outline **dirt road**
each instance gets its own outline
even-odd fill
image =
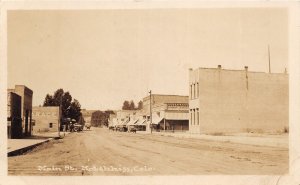
[[[111,132],[106,129],[97,128],[93,128],[93,130],[80,133],[73,133],[60,140],[55,140],[38,147],[25,155],[8,158],[8,171],[9,175],[188,175],[223,174],[249,175],[282,174],[288,173],[288,150],[284,148],[255,146],[225,142],[207,141],[196,139],[179,138],[155,135]]]

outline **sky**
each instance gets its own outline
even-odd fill
[[[201,67],[214,68],[221,64],[223,69],[244,69],[244,66],[249,66],[249,71],[255,71],[268,72],[268,44],[270,48],[271,70],[275,73],[282,73],[288,66],[288,10],[279,8],[221,8],[207,9],[134,9],[78,10],[9,10],[7,17],[8,51],[7,55],[8,75],[8,88],[23,84],[33,90],[33,106],[42,105],[47,93],[52,94],[56,89],[61,88],[70,92],[73,98],[79,100],[82,108],[94,110],[121,109],[124,100],[134,100],[136,104],[140,100],[147,95],[150,88],[154,94],[167,94],[188,95],[188,69]]]

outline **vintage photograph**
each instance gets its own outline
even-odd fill
[[[289,173],[289,38],[288,9],[283,7],[251,7],[219,8],[141,8],[89,9],[7,10],[7,157],[8,167],[7,172],[9,176],[128,176],[193,175],[285,175]]]

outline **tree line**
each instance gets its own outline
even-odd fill
[[[62,111],[62,120],[65,120],[67,118],[74,119],[81,124],[84,124],[85,120],[83,118],[81,111],[81,106],[78,100],[72,98],[71,94],[67,91],[66,92],[61,88],[56,90],[53,94],[54,95],[48,94],[47,94],[43,103],[43,106],[60,106]],[[98,111],[92,112],[91,121],[92,126],[97,127],[108,126],[108,122],[110,114],[114,114],[114,112],[110,110],[103,111]],[[123,103],[122,110],[141,110],[143,107],[143,102],[141,101],[138,102],[137,107],[135,104],[133,100],[127,101],[129,100],[125,100]]]
[[[100,111],[96,111],[92,113],[91,118],[91,125],[95,127],[101,127],[106,126],[106,127],[108,126],[108,122],[110,114],[114,114],[114,112],[110,110],[102,111],[98,110]]]
[[[143,102],[141,101],[139,101],[137,107],[132,99],[131,101],[125,100],[123,103],[122,110],[141,110],[143,107]]]

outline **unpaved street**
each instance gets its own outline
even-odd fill
[[[155,135],[111,132],[106,129],[94,128],[90,131],[85,131],[81,133],[72,133],[60,140],[55,140],[40,146],[25,155],[8,158],[8,171],[9,175],[181,175],[228,174],[244,175],[245,174],[255,174],[259,175],[270,174],[283,174],[288,173],[288,150],[284,148],[267,147],[237,144],[226,142],[204,141],[205,140],[170,137]]]

